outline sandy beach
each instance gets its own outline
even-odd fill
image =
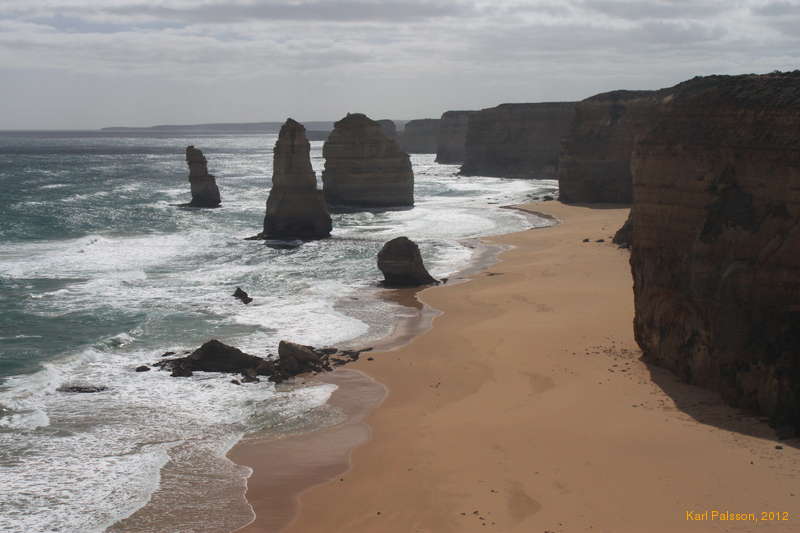
[[[233,450],[231,458],[254,469],[247,496],[258,517],[243,533],[273,532],[291,519],[285,530],[292,533],[346,532],[563,532],[796,531],[800,504],[800,453],[797,441],[776,442],[773,431],[761,420],[723,405],[714,394],[678,382],[667,372],[645,365],[632,335],[633,299],[628,252],[613,245],[610,238],[627,217],[628,208],[609,206],[580,207],[548,202],[525,207],[558,218],[559,225],[488,239],[514,248],[502,254],[499,262],[469,282],[426,289],[417,298],[443,313],[434,319],[433,327],[396,350],[374,353],[347,368],[367,374],[389,391],[381,403],[383,389],[353,372],[348,376],[361,385],[336,392],[350,417],[346,424],[280,444],[245,441]],[[299,457],[315,457],[313,468],[280,468],[297,463]]]

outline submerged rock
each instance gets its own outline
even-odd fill
[[[95,385],[73,384],[63,384],[56,390],[60,392],[71,393],[95,393],[102,392],[108,390],[108,387],[103,385]]]
[[[364,115],[356,113],[348,115],[336,124],[324,146],[325,168],[322,176],[326,201],[332,205],[367,208],[376,207],[411,206],[414,200],[414,177],[408,154],[400,150],[396,141],[390,138],[384,133],[380,124]]]
[[[332,222],[322,192],[317,189],[316,177],[310,161],[310,144],[306,137],[303,125],[289,118],[282,127],[274,149],[272,187],[267,202],[263,231],[260,236],[266,239],[299,239],[308,240],[329,237],[332,227]]]
[[[237,298],[245,304],[250,304],[253,300],[253,298],[249,297],[248,293],[241,289],[238,286],[233,294],[233,297]]]
[[[218,207],[221,202],[220,193],[214,176],[208,173],[207,165],[207,161],[201,150],[197,149],[192,145],[186,147],[186,161],[190,171],[189,177],[192,199],[188,205],[192,207]]]
[[[387,242],[378,253],[378,266],[384,276],[384,284],[388,286],[407,287],[440,283],[429,274],[425,268],[418,245],[406,237],[398,237]]]

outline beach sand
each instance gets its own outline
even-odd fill
[[[398,349],[366,357],[348,368],[361,370],[389,389],[383,403],[375,392],[339,392],[356,412],[348,424],[301,437],[281,451],[272,446],[242,443],[230,457],[254,468],[247,495],[258,517],[243,533],[272,532],[292,518],[286,530],[293,533],[342,532],[544,532],[781,531],[800,531],[800,452],[796,441],[778,443],[769,427],[758,419],[723,405],[714,394],[678,382],[668,373],[644,364],[632,334],[633,298],[628,252],[611,244],[610,237],[626,219],[629,209],[611,206],[580,207],[550,202],[527,205],[531,209],[558,218],[560,225],[488,239],[515,248],[502,254],[499,262],[469,282],[432,288],[419,293],[420,300],[443,312],[429,329]],[[294,468],[276,484],[275,465],[290,465],[299,448],[303,457],[322,449],[321,466]],[[788,513],[789,521],[720,521],[713,511],[744,513]],[[706,513],[709,520],[687,520],[687,513]],[[291,501],[299,491],[299,513]]]

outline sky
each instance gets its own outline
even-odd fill
[[[507,102],[570,101],[613,89],[652,89],[670,86],[696,75],[762,72],[800,69],[800,0],[288,0],[0,0],[0,129],[73,129],[191,123],[281,121],[290,116],[299,120],[335,120],[350,112],[363,112],[374,118],[408,119],[434,117],[449,109],[479,109]]]

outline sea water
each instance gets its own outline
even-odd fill
[[[171,514],[186,517],[177,531],[228,530],[242,524],[240,495],[248,470],[225,459],[225,454],[246,431],[286,431],[313,426],[334,387],[326,384],[277,390],[270,382],[235,386],[225,374],[197,373],[191,378],[173,378],[163,371],[134,372],[136,366],[155,363],[164,351],[185,352],[214,337],[254,355],[274,354],[281,339],[320,346],[385,335],[408,310],[378,298],[376,255],[383,243],[402,234],[418,242],[431,273],[444,278],[466,267],[475,253],[467,240],[548,223],[501,207],[556,190],[556,182],[457,176],[458,166],[435,164],[433,155],[413,155],[416,203],[413,209],[334,214],[332,238],[281,250],[243,239],[261,231],[271,172],[275,135],[115,134],[96,132],[0,132],[0,532],[100,532],[144,506],[170,473]],[[191,143],[204,151],[224,199],[220,209],[187,209],[176,206],[190,200],[183,149]],[[71,384],[108,387],[104,392],[85,394],[59,392],[60,387]],[[311,158],[319,178],[324,163],[321,142],[312,142]],[[237,285],[255,299],[247,307],[231,296]],[[342,302],[358,301],[358,313],[346,314]]]

